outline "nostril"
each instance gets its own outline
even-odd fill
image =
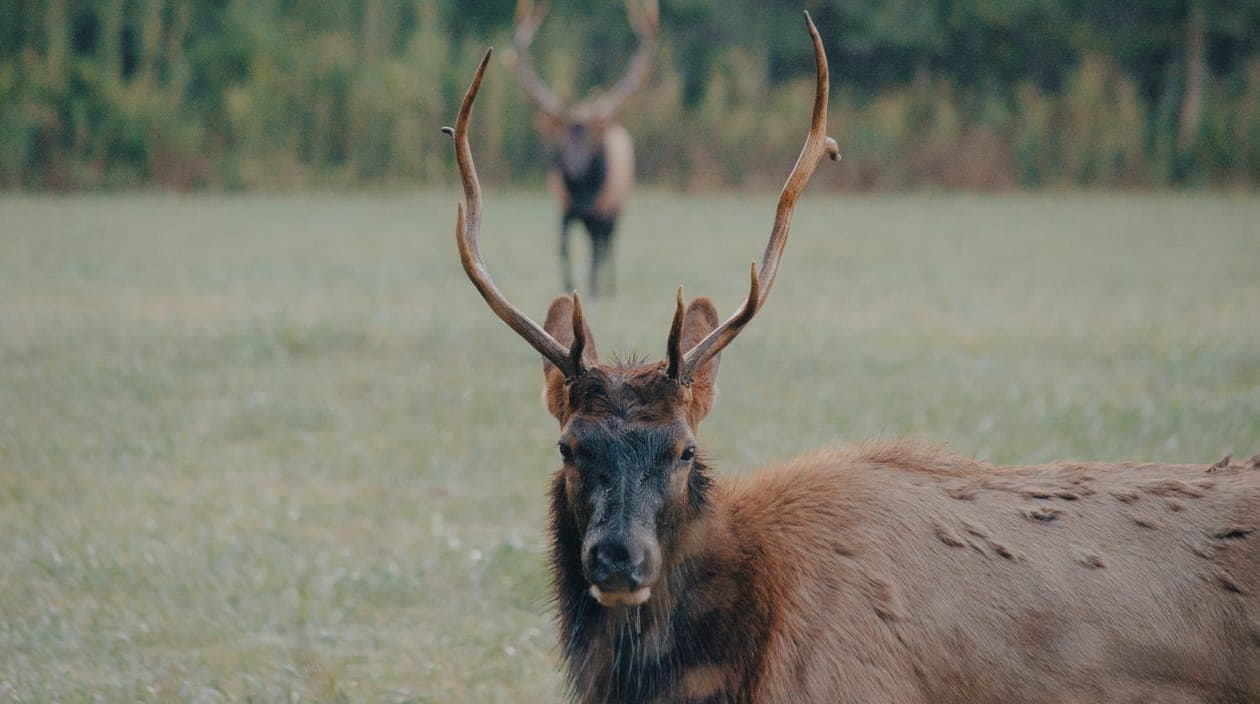
[[[636,589],[642,586],[645,569],[644,551],[620,542],[599,543],[593,550],[593,580],[609,587],[625,587]]]
[[[627,570],[632,578],[637,583],[643,578],[644,558],[642,553],[630,555],[626,563]]]
[[[644,582],[644,576],[641,562],[630,569],[626,576],[626,581],[629,589],[636,590],[643,586]]]
[[[596,547],[595,552],[596,563],[597,567],[609,572],[615,572],[628,565],[630,558],[629,552],[625,545],[616,543],[602,543]]]

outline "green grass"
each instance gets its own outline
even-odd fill
[[[480,301],[459,268],[453,241],[454,194],[411,196],[177,197],[3,197],[0,201],[0,701],[313,701],[509,702],[555,700],[558,687],[544,558],[543,499],[557,428],[540,404],[540,361]],[[723,357],[720,400],[701,437],[722,470],[737,473],[812,447],[873,436],[919,436],[995,462],[1020,463],[1057,459],[1148,459],[1209,464],[1225,453],[1260,453],[1260,199],[1209,195],[829,197],[816,191],[804,199],[774,293],[760,316]],[[731,311],[743,296],[748,260],[760,255],[774,203],[771,196],[676,196],[643,192],[626,218],[619,243],[619,297],[587,303],[600,349],[662,354],[676,284]],[[490,193],[483,242],[489,267],[510,297],[538,317],[557,290],[553,204],[540,194]]]

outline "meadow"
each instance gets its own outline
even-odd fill
[[[234,701],[533,702],[559,699],[545,557],[544,495],[558,428],[540,404],[541,366],[536,355],[488,311],[460,270],[453,237],[455,193],[367,195],[177,196],[0,196],[0,701]],[[740,473],[813,447],[874,437],[917,436],[996,463],[1029,463],[1061,458],[1203,463],[1260,452],[1260,198],[1244,194],[840,196],[814,190],[802,202],[773,294],[759,316],[722,357],[718,406],[701,428],[701,444],[721,472]],[[678,195],[639,192],[617,240],[618,296],[585,303],[601,351],[662,355],[676,287],[713,298],[725,316],[743,297],[749,260],[760,255],[772,216],[774,195]],[[558,289],[554,204],[542,193],[490,191],[482,240],[488,267],[506,294],[538,319]],[[585,237],[575,233],[576,261],[585,264]]]

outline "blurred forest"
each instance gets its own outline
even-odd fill
[[[868,189],[932,187],[991,189],[1050,186],[1251,188],[1260,182],[1260,0],[661,0],[662,47],[652,82],[621,113],[636,142],[642,180],[684,187],[774,188],[795,157],[808,120],[812,61],[799,10],[810,9],[826,42],[833,72],[832,127],[849,167],[819,173],[833,187]],[[29,189],[345,187],[453,183],[451,146],[438,128],[452,121],[459,98],[487,44],[508,50],[515,0],[0,0],[0,187]],[[575,98],[622,75],[636,42],[619,1],[554,2],[533,52],[541,73],[560,94]],[[482,94],[474,142],[483,174],[490,182],[540,182],[549,159],[525,96],[498,60]]]

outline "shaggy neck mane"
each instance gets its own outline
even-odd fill
[[[772,600],[751,591],[760,581],[751,574],[763,563],[756,549],[745,545],[708,500],[712,487],[708,468],[698,459],[689,478],[689,505],[685,515],[663,516],[658,527],[664,562],[662,574],[647,603],[636,607],[602,607],[591,595],[581,564],[581,539],[566,502],[563,475],[557,472],[551,488],[552,565],[554,594],[561,625],[561,649],[571,701],[635,703],[686,697],[686,692],[704,688],[706,699],[741,701],[752,689],[772,619]],[[733,653],[743,661],[735,663],[728,661]],[[714,684],[721,671],[721,685]]]

